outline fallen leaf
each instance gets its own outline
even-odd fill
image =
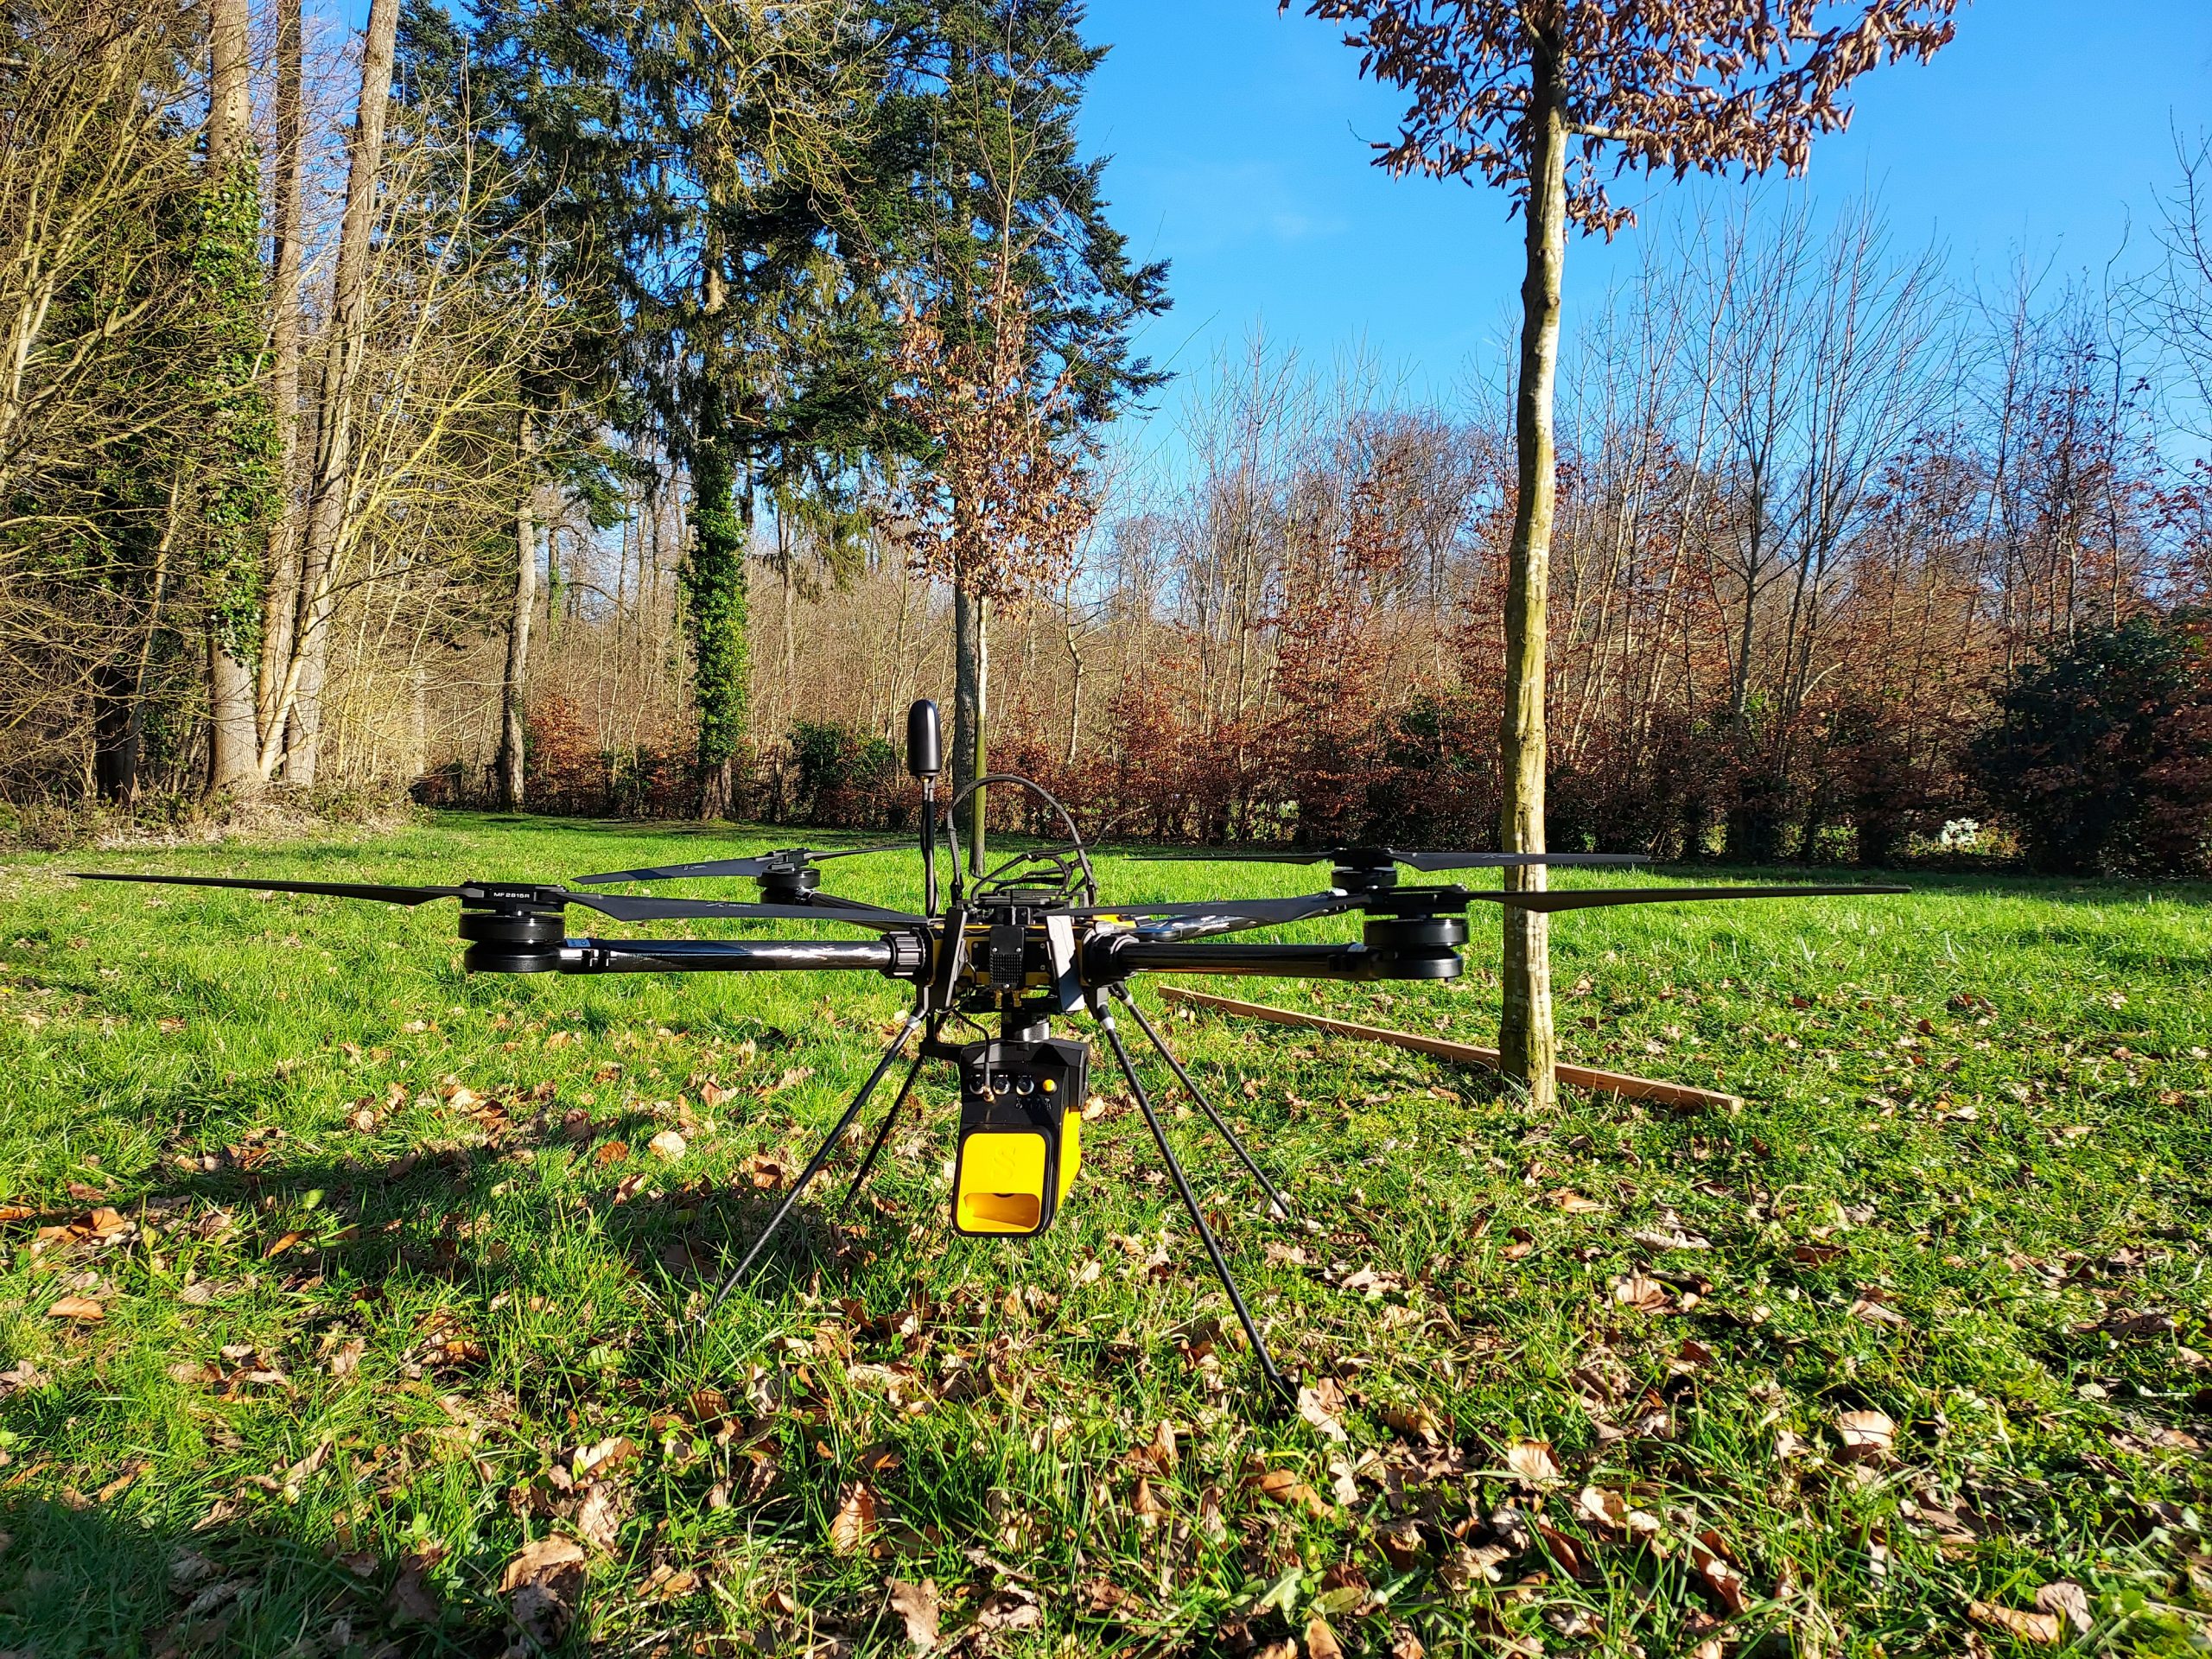
[[[2092,1631],[2093,1623],[2088,1599],[2082,1586],[2071,1581],[2061,1580],[2040,1586],[2034,1596],[2037,1606],[2043,1612],[2059,1616],[2071,1623],[2077,1633],[2086,1635]]]
[[[649,1150],[660,1158],[671,1161],[683,1158],[687,1149],[687,1142],[682,1135],[673,1130],[664,1130],[653,1135],[648,1143]]]
[[[1852,1316],[1870,1324],[1906,1327],[1910,1323],[1906,1317],[1884,1302],[1862,1296],[1853,1303],[1849,1310]]]
[[[1831,1263],[1845,1254],[1844,1247],[1827,1243],[1805,1243],[1795,1246],[1790,1252],[1791,1260],[1799,1266],[1817,1267]]]
[[[890,1610],[899,1615],[917,1653],[927,1653],[938,1643],[939,1627],[938,1594],[933,1580],[925,1580],[918,1585],[893,1579],[888,1585]]]
[[[1590,1569],[1575,1541],[1540,1519],[1532,1518],[1531,1522],[1562,1571],[1578,1580],[1586,1576]]]
[[[527,1544],[505,1567],[500,1582],[500,1593],[508,1596],[514,1622],[528,1638],[543,1647],[556,1646],[567,1633],[580,1600],[584,1583],[587,1551],[573,1539],[557,1534]]]
[[[1700,1579],[1731,1616],[1744,1613],[1749,1599],[1743,1573],[1736,1562],[1732,1560],[1718,1534],[1709,1530],[1689,1540],[1690,1561]]]
[[[845,1490],[839,1506],[830,1524],[829,1534],[831,1548],[839,1554],[849,1554],[859,1548],[877,1529],[878,1502],[872,1490],[866,1483],[855,1483]]]
[[[1836,1420],[1836,1428],[1842,1444],[1840,1455],[1844,1460],[1855,1462],[1875,1461],[1885,1458],[1894,1450],[1897,1426],[1887,1414],[1878,1410],[1862,1410],[1840,1413]]]
[[[583,1488],[575,1517],[575,1528],[585,1540],[601,1549],[612,1552],[619,1536],[620,1520],[618,1491],[612,1482],[593,1480]]]
[[[83,1297],[71,1295],[62,1297],[51,1305],[47,1312],[48,1318],[68,1319],[88,1323],[102,1322],[105,1318],[105,1310],[99,1303]]]
[[[1548,1442],[1517,1440],[1507,1446],[1503,1459],[1505,1466],[1524,1484],[1533,1489],[1557,1484],[1562,1478]]]
[[[1148,1529],[1155,1525],[1166,1512],[1166,1507],[1160,1503],[1151,1486],[1148,1477],[1139,1475],[1131,1502],[1132,1511],[1141,1524]]]
[[[264,1253],[264,1260],[275,1258],[302,1241],[305,1235],[299,1231],[289,1231],[282,1235],[269,1246]]]
[[[1347,1441],[1349,1437],[1338,1416],[1344,1406],[1342,1390],[1333,1381],[1324,1379],[1321,1384],[1314,1388],[1303,1388],[1299,1390],[1297,1403],[1300,1415],[1328,1439],[1341,1443]]]
[[[1033,1628],[1041,1622],[1041,1610],[1033,1593],[1016,1586],[1009,1586],[995,1592],[979,1606],[976,1623],[984,1630],[1018,1630]]]
[[[1967,1611],[1969,1618],[1993,1629],[2001,1630],[2022,1641],[2041,1645],[2056,1645],[2063,1637],[2065,1621],[2057,1612],[2028,1612],[1977,1600],[1969,1602]]]
[[[1548,1201],[1556,1208],[1568,1214],[1586,1214],[1602,1211],[1606,1207],[1601,1203],[1584,1197],[1568,1189],[1561,1187],[1547,1195]]]
[[[1316,1491],[1291,1471],[1284,1470],[1262,1470],[1248,1477],[1246,1484],[1262,1497],[1287,1507],[1304,1506],[1317,1516],[1325,1516],[1330,1513],[1329,1508]]]
[[[1384,1406],[1382,1412],[1384,1421],[1402,1433],[1415,1435],[1432,1443],[1440,1438],[1441,1426],[1438,1418],[1426,1404],[1415,1404],[1405,1406],[1395,1405]]]
[[[1342,1659],[1344,1649],[1325,1618],[1317,1616],[1309,1621],[1306,1632],[1306,1659]]]
[[[1613,1281],[1611,1295],[1615,1302],[1646,1313],[1663,1312],[1670,1306],[1671,1297],[1665,1284],[1638,1271]]]
[[[406,1567],[394,1584],[386,1601],[388,1613],[395,1624],[438,1624],[442,1616],[442,1605],[426,1583],[420,1566]]]
[[[340,1343],[333,1351],[328,1361],[329,1374],[334,1378],[342,1378],[350,1376],[356,1370],[365,1347],[365,1338],[355,1337]]]

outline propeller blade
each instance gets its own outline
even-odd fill
[[[758,877],[777,863],[772,856],[748,856],[737,858],[585,875],[572,879],[584,885],[594,885],[707,877]]]
[[[1897,894],[1911,891],[1903,886],[1868,885],[1865,886],[1788,886],[1740,887],[1577,889],[1534,892],[1474,891],[1467,894],[1468,899],[1546,913],[1580,909],[1662,903],[1811,897]]]
[[[1427,873],[1462,868],[1506,868],[1535,867],[1609,868],[1637,865],[1648,861],[1644,855],[1550,853],[1526,854],[1429,851],[1394,852],[1395,861]]]
[[[891,930],[925,925],[924,917],[879,909],[849,909],[830,905],[786,905],[561,892],[562,901],[591,909],[620,920],[709,919],[724,918],[750,919],[793,919],[841,922]]]
[[[156,874],[131,874],[105,873],[78,873],[79,879],[309,894],[372,900],[411,906],[442,899],[465,897],[464,889],[447,887],[414,887],[353,883],[272,880]]]
[[[1257,925],[1284,924],[1333,913],[1357,906],[1357,899],[1334,891],[1325,893],[1283,898],[1118,904],[1076,908],[1061,912],[1073,916],[1180,917],[1232,918]]]
[[[1272,850],[1175,851],[1131,855],[1138,861],[1243,861],[1303,864],[1333,862],[1350,854],[1387,855],[1393,861],[1427,872],[1465,868],[1548,867],[1616,867],[1647,862],[1643,855],[1553,853],[1530,854],[1441,850],[1410,850],[1342,847],[1302,850]]]
[[[765,874],[837,858],[906,849],[911,843],[899,842],[823,851],[801,848],[785,849],[765,855],[644,868],[576,877],[575,881],[586,885],[602,885],[620,882],[718,877],[758,878]]]

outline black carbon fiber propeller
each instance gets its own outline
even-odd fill
[[[1245,861],[1300,864],[1337,863],[1371,867],[1392,861],[1427,872],[1467,868],[1503,868],[1536,866],[1600,868],[1627,866],[1648,861],[1643,855],[1550,853],[1529,854],[1442,850],[1402,850],[1376,845],[1301,849],[1178,850],[1131,855],[1138,861]]]
[[[766,854],[580,876],[573,879],[585,886],[696,878],[730,877],[757,879],[791,878],[829,860],[893,851],[912,851],[912,842],[902,842],[857,848],[819,850],[802,847],[776,850]]]
[[[789,905],[582,893],[562,887],[486,882],[454,887],[430,887],[79,872],[80,879],[319,895],[377,901],[410,907],[450,898],[473,907],[547,909],[570,905],[588,908],[620,920],[702,919],[721,918],[837,921],[890,930],[923,925],[923,917],[873,908],[848,908],[831,903]]]

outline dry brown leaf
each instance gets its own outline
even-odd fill
[[[1889,1456],[1895,1449],[1897,1425],[1888,1415],[1878,1409],[1842,1412],[1836,1417],[1836,1428],[1841,1442],[1840,1458],[1847,1461],[1876,1461]]]
[[[1325,1618],[1317,1615],[1310,1620],[1306,1631],[1306,1645],[1307,1659],[1342,1659],[1344,1649]]]
[[[1303,1506],[1317,1516],[1325,1516],[1330,1513],[1329,1507],[1314,1490],[1291,1471],[1284,1470],[1262,1470],[1247,1478],[1246,1485],[1269,1500],[1290,1507]]]
[[[682,1134],[671,1129],[662,1131],[653,1135],[648,1143],[649,1150],[664,1160],[671,1161],[683,1158],[687,1149],[687,1143]]]
[[[1426,1659],[1426,1649],[1415,1633],[1409,1625],[1399,1624],[1394,1628],[1391,1643],[1388,1651],[1391,1659]]]
[[[543,1647],[553,1647],[565,1636],[579,1604],[585,1580],[586,1550],[573,1539],[556,1535],[525,1544],[503,1571],[499,1592],[510,1598],[510,1608],[516,1624],[530,1640]]]
[[[933,1580],[925,1580],[918,1585],[893,1579],[888,1585],[888,1607],[903,1619],[907,1636],[918,1654],[927,1654],[938,1643],[939,1629],[938,1594]]]
[[[1826,1265],[1837,1260],[1846,1253],[1843,1246],[1823,1243],[1805,1243],[1795,1246],[1790,1253],[1792,1262],[1800,1266],[1815,1267]]]
[[[99,1302],[80,1296],[70,1295],[57,1300],[47,1310],[47,1317],[89,1323],[102,1322],[105,1318],[105,1310]]]
[[[2035,1600],[2039,1611],[2059,1616],[2071,1624],[2078,1634],[2089,1634],[2094,1624],[2088,1596],[2082,1586],[2072,1581],[2061,1580],[2043,1586],[2036,1591]]]
[[[1340,1419],[1344,1402],[1341,1388],[1332,1380],[1324,1378],[1316,1387],[1299,1389],[1297,1403],[1300,1415],[1328,1439],[1339,1443],[1346,1442],[1349,1437]]]
[[[351,1375],[356,1370],[365,1349],[365,1338],[355,1337],[340,1343],[332,1352],[327,1367],[333,1378],[342,1378]]]
[[[388,1614],[394,1624],[416,1624],[435,1626],[442,1618],[442,1606],[435,1593],[429,1589],[420,1566],[410,1565],[403,1571],[391,1590],[386,1602]]]
[[[867,1483],[855,1483],[845,1490],[839,1506],[829,1526],[830,1547],[839,1554],[849,1554],[861,1547],[878,1527],[878,1498]]]
[[[1557,1484],[1562,1478],[1549,1443],[1542,1441],[1516,1440],[1507,1446],[1503,1459],[1505,1467],[1525,1485],[1534,1489]]]
[[[1141,1524],[1148,1528],[1154,1526],[1167,1511],[1155,1496],[1147,1476],[1139,1475],[1132,1499],[1132,1510]]]
[[[594,1161],[601,1166],[608,1166],[624,1160],[628,1156],[629,1149],[626,1143],[618,1141],[611,1141],[602,1144],[594,1154]]]
[[[612,1552],[618,1538],[620,1524],[619,1494],[613,1482],[594,1481],[583,1486],[575,1517],[575,1529],[585,1540],[602,1550]]]
[[[1017,1586],[1008,1586],[994,1592],[979,1606],[976,1623],[983,1630],[1019,1630],[1033,1628],[1041,1622],[1041,1610],[1033,1593]]]
[[[1849,1312],[1852,1316],[1869,1324],[1894,1326],[1907,1326],[1910,1323],[1906,1317],[1885,1303],[1862,1295],[1851,1305]]]
[[[1415,1403],[1411,1405],[1387,1405],[1382,1409],[1382,1416],[1389,1426],[1402,1433],[1414,1435],[1427,1441],[1433,1442],[1440,1439],[1441,1426],[1435,1414],[1425,1404]]]
[[[1689,1540],[1691,1563],[1702,1581],[1731,1616],[1744,1613],[1749,1599],[1744,1575],[1717,1533],[1709,1530]]]
[[[1993,1629],[2001,1630],[2022,1641],[2041,1645],[2056,1645],[2062,1640],[2065,1621],[2061,1614],[2055,1612],[2029,1612],[1977,1600],[1969,1602],[1967,1611],[1971,1618]]]
[[[1548,1194],[1548,1200],[1556,1208],[1567,1214],[1587,1214],[1603,1211],[1606,1207],[1601,1203],[1584,1197],[1563,1186]]]
[[[1591,1570],[1575,1541],[1540,1519],[1531,1517],[1531,1523],[1563,1572],[1578,1580],[1585,1578]]]
[[[1646,1313],[1663,1312],[1671,1305],[1670,1294],[1664,1284],[1641,1272],[1636,1272],[1613,1281],[1611,1295],[1615,1302]]]

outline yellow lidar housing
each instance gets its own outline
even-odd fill
[[[969,1134],[961,1142],[954,1207],[955,1227],[963,1233],[1023,1235],[1039,1232],[1049,1218],[1045,1199],[1050,1145],[1044,1132],[1029,1129],[982,1129]],[[1055,1206],[1070,1192],[1080,1166],[1080,1118],[1071,1115],[1062,1123]]]

